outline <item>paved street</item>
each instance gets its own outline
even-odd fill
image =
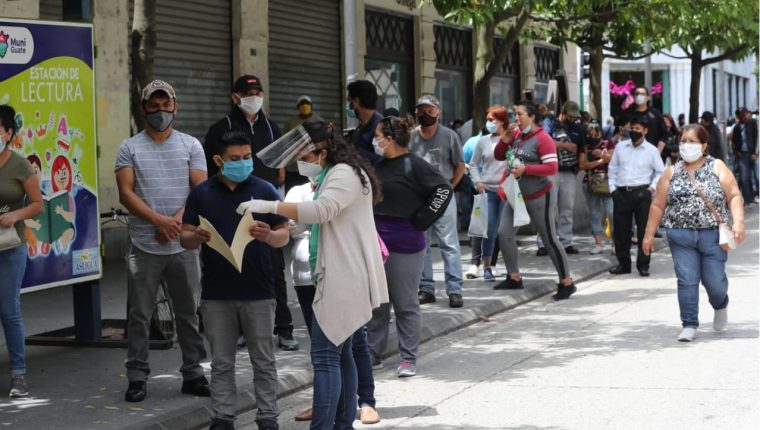
[[[748,220],[748,243],[729,257],[730,298],[728,331],[721,333],[712,332],[712,310],[703,291],[700,300],[700,330],[695,343],[676,342],[680,327],[672,263],[667,248],[654,255],[651,278],[628,275],[611,279],[606,274],[583,282],[572,299],[555,305],[547,296],[424,344],[416,378],[396,379],[392,359],[386,359],[386,369],[376,374],[378,408],[383,420],[377,425],[356,428],[451,429],[752,429],[760,427],[758,356],[758,225],[756,211]],[[307,424],[293,422],[294,415],[310,405],[310,390],[281,399],[281,429],[306,429]],[[239,426],[253,429],[254,411],[240,416]]]

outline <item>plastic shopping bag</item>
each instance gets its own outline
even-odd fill
[[[517,227],[529,224],[530,222],[530,218],[518,183],[513,175],[509,175],[503,185],[503,191],[506,196],[508,204],[514,209],[514,219],[513,226]]]
[[[478,237],[487,238],[488,215],[487,204],[487,198],[485,193],[481,193],[474,196],[473,209],[472,209],[470,225],[468,231],[468,235],[471,237]]]

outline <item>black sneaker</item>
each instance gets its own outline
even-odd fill
[[[210,397],[211,393],[209,383],[205,376],[202,376],[197,378],[189,380],[184,381],[182,385],[181,392],[185,394],[189,394],[194,395],[200,397]]]
[[[578,250],[571,245],[571,246],[566,247],[565,250],[566,254],[573,254],[571,255],[579,254],[579,250]]]
[[[257,425],[259,430],[279,430],[278,422],[274,419],[262,418],[264,419],[257,419],[256,422]]]
[[[209,430],[235,430],[234,421],[230,420],[223,419],[217,418],[213,418],[208,429]]]
[[[522,279],[516,281],[511,278],[507,274],[507,278],[493,287],[496,290],[508,290],[525,289],[523,284]]]
[[[548,252],[546,248],[544,247],[540,247],[537,249],[536,256],[547,256],[548,254]]]
[[[449,307],[452,308],[461,308],[463,305],[463,299],[461,294],[458,294],[454,293],[449,295]]]
[[[419,303],[420,304],[434,303],[436,302],[436,298],[434,294],[424,291],[419,291],[418,295]]]
[[[147,394],[147,389],[145,381],[130,381],[125,396],[125,402],[142,402],[145,398]]]
[[[577,291],[577,289],[573,282],[569,286],[565,286],[558,284],[557,294],[556,292],[551,298],[556,301],[568,299],[571,295]]]

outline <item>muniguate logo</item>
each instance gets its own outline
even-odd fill
[[[31,60],[34,49],[34,41],[31,33],[27,28],[23,27],[0,26],[0,64],[26,64]]]

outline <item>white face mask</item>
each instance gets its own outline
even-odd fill
[[[635,102],[637,105],[641,105],[645,103],[645,96],[640,94],[635,96]]]
[[[299,174],[305,177],[312,179],[319,175],[323,169],[320,163],[320,158],[316,162],[305,162],[298,159],[297,164]]]
[[[258,113],[263,105],[264,98],[260,96],[249,96],[240,98],[239,106],[242,111],[250,115],[254,115]]]
[[[681,157],[685,162],[690,163],[695,161],[699,159],[703,154],[702,144],[698,143],[684,143],[679,146],[679,153]]]
[[[380,144],[381,141],[376,138],[373,138],[372,143],[374,150],[374,151],[378,156],[383,157],[385,151],[387,147],[381,147]],[[383,140],[387,140],[385,138],[381,140]]]

